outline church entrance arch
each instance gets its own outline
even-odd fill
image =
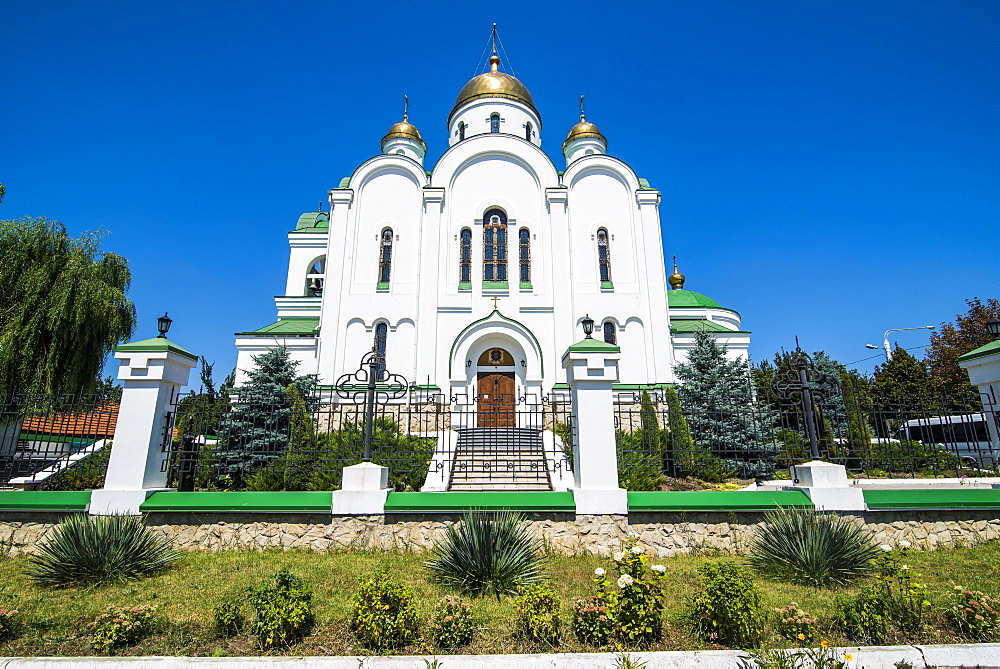
[[[477,406],[477,428],[507,428],[516,426],[516,387],[513,356],[504,348],[494,347],[486,350],[479,357],[477,364],[476,402]]]

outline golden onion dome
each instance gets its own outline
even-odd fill
[[[583,138],[595,138],[600,140],[607,146],[607,139],[600,131],[597,126],[585,120],[585,116],[581,112],[580,122],[572,127],[566,139],[563,144],[563,149],[572,141]]]
[[[466,103],[476,99],[485,98],[501,98],[513,100],[525,104],[537,113],[531,94],[521,82],[511,75],[498,70],[500,58],[495,54],[490,57],[490,71],[473,78],[462,88],[457,97],[452,113]]]
[[[673,273],[668,280],[673,290],[679,290],[683,289],[686,277],[678,271],[676,256],[673,256],[674,268]]]
[[[399,137],[411,139],[417,142],[426,150],[426,145],[421,136],[420,132],[415,126],[408,122],[408,116],[404,113],[403,121],[392,125],[381,141],[383,148],[388,139]]]

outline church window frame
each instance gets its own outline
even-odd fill
[[[500,126],[501,118],[498,113],[493,113],[490,117],[490,133],[500,133]]]
[[[617,340],[616,325],[612,320],[607,320],[603,323],[602,330],[604,342],[613,345],[617,345]]]
[[[525,125],[525,139],[530,142],[532,139],[532,125],[529,121]]]
[[[466,137],[466,125],[464,121],[460,121],[458,124],[458,129],[459,141],[464,141]]]
[[[383,380],[386,372],[386,358],[388,327],[387,322],[382,321],[375,324],[374,337],[372,350],[376,357],[377,366],[375,372],[375,380],[379,381]]]
[[[518,255],[519,271],[518,275],[520,288],[531,288],[531,271],[530,264],[531,260],[530,253],[530,229],[523,227],[518,230]]]
[[[507,263],[507,227],[508,223],[506,213],[498,208],[492,208],[483,215],[483,238],[484,242],[483,255],[483,284],[489,286],[506,287],[508,282]]]
[[[610,253],[610,236],[607,229],[602,227],[598,229],[596,236],[597,240],[597,250],[601,288],[613,288],[612,279]]]
[[[460,253],[459,262],[459,289],[471,289],[472,273],[472,230],[467,227],[461,230],[459,234],[460,243],[459,246]]]
[[[324,283],[325,281],[326,255],[321,255],[310,263],[307,270],[305,280],[305,295],[309,297],[322,297]]]
[[[391,277],[392,252],[393,240],[393,230],[390,228],[384,228],[380,234],[378,288],[381,289],[388,289]]]

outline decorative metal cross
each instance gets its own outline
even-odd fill
[[[385,367],[385,358],[379,354],[378,350],[374,348],[364,356],[357,371],[343,375],[337,380],[335,388],[339,397],[365,406],[365,436],[363,460],[368,463],[371,459],[374,416],[376,402],[383,405],[394,399],[398,399],[404,396],[408,388],[406,379],[399,375],[389,372]]]
[[[500,299],[501,298],[494,296],[496,297],[490,298],[493,300],[494,304],[494,310],[497,310],[497,306]]]

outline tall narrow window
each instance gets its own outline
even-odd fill
[[[525,136],[526,140],[531,141],[532,137],[532,126],[530,122],[528,122],[525,126]]]
[[[306,292],[307,296],[316,297],[322,296],[323,286],[325,274],[325,256],[322,256],[311,264],[306,276]]]
[[[526,228],[521,228],[519,232],[519,279],[521,283],[530,283],[530,231]]]
[[[606,321],[603,325],[603,329],[604,341],[609,344],[616,345],[616,339],[615,324],[611,321]]]
[[[606,229],[600,228],[597,233],[598,256],[600,272],[600,279],[602,283],[611,282],[610,257],[608,234]]]
[[[391,267],[391,260],[393,237],[392,229],[387,229],[382,232],[379,274],[379,283],[388,283],[390,279]]]
[[[385,360],[387,339],[387,324],[383,322],[378,324],[375,329],[374,350],[377,357],[376,381],[384,380],[386,368],[386,364]]]
[[[461,230],[460,239],[460,283],[471,283],[471,251],[472,233],[470,229],[466,228]]]
[[[506,216],[501,210],[489,210],[484,217],[484,268],[483,281],[507,281],[507,261]]]
[[[466,125],[464,122],[460,122],[458,126],[459,132],[459,141],[463,141],[465,138],[466,129]]]
[[[490,133],[500,133],[500,115],[493,113],[490,118]]]

